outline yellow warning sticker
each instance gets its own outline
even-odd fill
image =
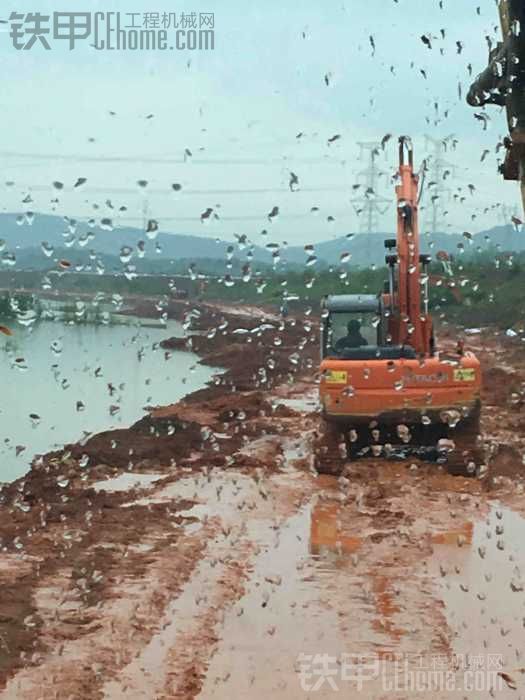
[[[347,372],[343,371],[329,370],[326,375],[326,383],[347,383]]]
[[[454,369],[454,381],[468,382],[475,381],[475,369],[471,368],[467,369]]]

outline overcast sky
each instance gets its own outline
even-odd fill
[[[15,51],[5,24],[0,35],[0,56],[3,81],[0,102],[3,123],[0,136],[2,211],[52,212],[84,218],[114,215],[104,202],[129,208],[116,223],[140,223],[145,209],[165,230],[226,238],[245,233],[258,243],[260,230],[270,228],[274,240],[300,244],[336,237],[359,229],[360,220],[350,199],[360,194],[351,190],[366,162],[359,160],[358,141],[380,140],[386,133],[411,135],[416,143],[416,162],[433,152],[424,135],[440,140],[454,133],[458,146],[444,155],[455,168],[446,183],[451,195],[458,192],[464,201],[445,200],[447,231],[479,231],[501,222],[501,203],[515,210],[520,200],[516,183],[503,183],[497,171],[496,145],[505,133],[506,119],[498,108],[488,108],[487,130],[457,93],[460,82],[464,96],[470,80],[467,67],[470,62],[475,74],[486,65],[487,54],[486,34],[495,38],[498,18],[495,0],[443,0],[443,10],[437,0],[339,0],[329,3],[318,1],[190,0],[181,4],[112,0],[112,12],[215,12],[215,47],[214,51],[96,52],[86,40],[73,51],[53,40],[50,52],[36,45],[30,51]],[[379,187],[381,195],[392,200],[391,176],[396,166],[395,139],[376,162],[386,174]],[[11,11],[28,12],[36,7],[6,1],[0,15],[7,20]],[[108,11],[108,3],[87,2],[74,8],[78,11]],[[390,205],[379,223],[383,230],[393,230],[394,210]],[[38,11],[51,13],[64,8],[46,0],[38,0]],[[200,214],[212,207],[220,219],[202,224]],[[299,191],[289,192],[290,171],[299,177]],[[266,215],[277,205],[281,215],[271,224]],[[80,176],[88,182],[73,192],[72,186]],[[431,49],[420,40],[422,34],[431,36]],[[52,190],[53,181],[64,182],[63,191]],[[148,159],[171,159],[173,163],[148,163]],[[179,194],[172,192],[172,183],[183,185]],[[137,180],[148,180],[147,188],[138,188]],[[183,163],[185,148],[194,155]],[[21,203],[30,190],[33,202]],[[337,134],[341,137],[330,145],[327,140]]]

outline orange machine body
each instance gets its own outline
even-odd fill
[[[398,423],[421,423],[426,415],[431,422],[444,420],[443,415],[455,411],[465,418],[480,410],[481,374],[479,360],[470,352],[464,352],[462,348],[455,354],[445,356],[436,350],[432,320],[428,310],[429,256],[420,256],[418,221],[418,177],[413,171],[413,155],[410,147],[408,163],[404,158],[407,139],[400,139],[400,164],[396,189],[397,201],[397,238],[384,244],[389,248],[396,248],[395,254],[386,257],[389,268],[389,289],[377,295],[377,346],[350,351],[341,357],[329,348],[330,342],[326,340],[331,318],[345,309],[345,299],[354,299],[356,295],[328,297],[323,316],[323,332],[320,389],[320,401],[324,418],[350,426],[376,421],[392,425]],[[365,296],[357,302],[373,303],[375,297]]]
[[[465,417],[479,411],[481,382],[479,360],[468,351],[461,358],[447,359],[437,356],[427,358],[423,361],[415,359],[377,360],[349,360],[325,359],[321,365],[320,399],[324,416],[339,423],[361,425],[376,420],[380,423],[389,425],[421,423],[423,415],[433,422],[448,420],[447,415],[453,410]]]

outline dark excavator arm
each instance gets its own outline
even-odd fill
[[[488,67],[478,76],[472,85],[467,96],[467,102],[474,107],[481,107],[488,104],[494,104],[506,107],[509,132],[509,137],[504,141],[507,150],[505,161],[500,170],[507,180],[517,180],[521,181],[523,203],[525,208],[525,0],[500,0],[499,7],[503,40],[490,54]]]
[[[508,69],[508,61],[509,47],[508,43],[500,43],[497,48],[490,52],[489,57],[489,65],[476,79],[472,85],[467,95],[467,101],[471,106],[476,107],[483,106],[487,104],[495,104],[499,106],[505,106],[506,102],[507,84],[506,74]]]

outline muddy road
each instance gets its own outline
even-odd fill
[[[165,342],[166,362],[171,348],[192,347],[208,364],[226,368],[209,387],[172,406],[160,407],[129,429],[105,433],[36,460],[28,476],[2,489],[0,516],[0,673],[2,698],[166,699],[171,698],[322,698],[339,693],[362,698],[480,698],[525,696],[525,662],[521,645],[525,620],[524,478],[525,432],[525,359],[519,343],[489,331],[469,337],[469,345],[479,354],[485,373],[483,439],[492,454],[489,471],[481,480],[452,477],[436,464],[363,460],[347,464],[341,478],[319,475],[313,469],[313,446],[320,426],[316,398],[317,328],[308,315],[282,321],[266,312],[245,316],[208,305],[195,310],[181,302],[172,309],[195,332],[187,339]],[[458,336],[450,329],[441,339],[452,346]]]

